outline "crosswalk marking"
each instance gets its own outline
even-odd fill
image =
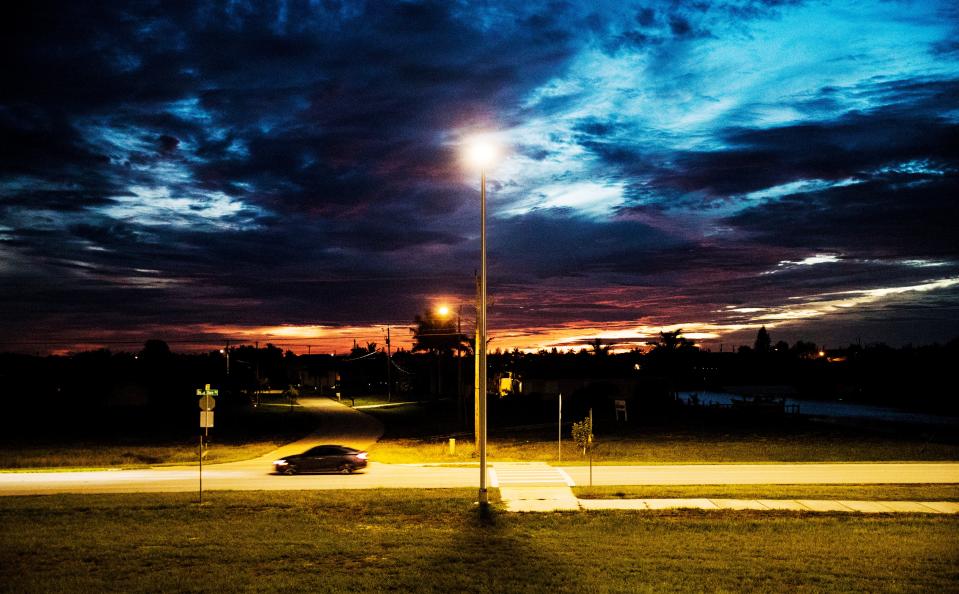
[[[536,486],[534,485],[550,486],[565,485],[570,487],[574,484],[568,475],[562,470],[543,463],[494,463],[490,472],[491,484],[495,487],[517,485]]]

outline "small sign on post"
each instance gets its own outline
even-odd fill
[[[218,390],[210,388],[210,384],[206,384],[204,389],[197,389],[197,395],[200,396],[198,404],[201,411],[200,416],[200,427],[206,429],[213,427],[213,412],[216,402],[213,396],[218,396]]]
[[[201,410],[206,411],[212,411],[215,407],[215,401],[214,396],[218,396],[218,390],[210,388],[210,384],[206,384],[205,389],[197,389],[197,394],[200,398],[198,403]]]
[[[614,400],[615,408],[615,417],[618,422],[620,413],[622,413],[623,419],[624,421],[628,421],[626,404],[625,400]]]
[[[204,435],[208,433],[208,429],[214,427],[214,415],[215,401],[214,396],[218,396],[218,390],[210,388],[210,384],[206,384],[204,388],[195,391],[199,397],[200,419],[199,426],[205,431],[199,435],[199,503],[202,503],[202,494],[203,490],[202,481],[202,475],[203,459],[206,455],[209,447],[204,445]]]

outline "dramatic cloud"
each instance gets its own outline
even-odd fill
[[[39,350],[132,344],[155,336],[202,347],[232,338],[342,349],[354,339],[379,341],[383,325],[408,325],[413,315],[442,300],[460,305],[469,319],[479,252],[478,174],[462,163],[463,143],[482,132],[502,145],[500,161],[489,170],[491,330],[501,348],[582,345],[597,335],[621,347],[643,343],[663,328],[682,327],[705,344],[749,342],[761,323],[775,329],[776,339],[932,341],[959,335],[959,256],[955,239],[959,185],[959,11],[953,3],[914,0],[837,2],[734,0],[713,3],[639,2],[342,2],[34,3],[9,10],[0,44],[4,81],[0,93],[0,349]]]

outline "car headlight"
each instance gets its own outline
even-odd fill
[[[280,459],[273,462],[274,465],[288,465],[288,464],[287,460],[284,459]]]

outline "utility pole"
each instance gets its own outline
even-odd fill
[[[479,380],[480,374],[480,363],[479,359],[480,345],[481,338],[479,328],[479,313],[477,313],[477,322],[475,336],[474,359],[474,444],[477,452],[479,451],[480,423],[479,407],[480,407],[480,384]],[[474,270],[476,286],[477,312],[479,312],[480,292],[481,288],[478,276]]]
[[[462,335],[461,330],[461,319],[462,305],[459,305],[457,312],[457,334],[456,338],[457,342],[456,350],[457,364],[457,389],[456,394],[458,406],[457,407],[459,422],[465,425],[465,408],[462,378],[462,356],[461,339]]]
[[[391,369],[392,365],[391,360],[391,349],[390,330],[390,326],[387,324],[386,335],[387,363],[387,382],[388,402],[391,402],[392,388],[392,378],[391,380],[392,373]]]

